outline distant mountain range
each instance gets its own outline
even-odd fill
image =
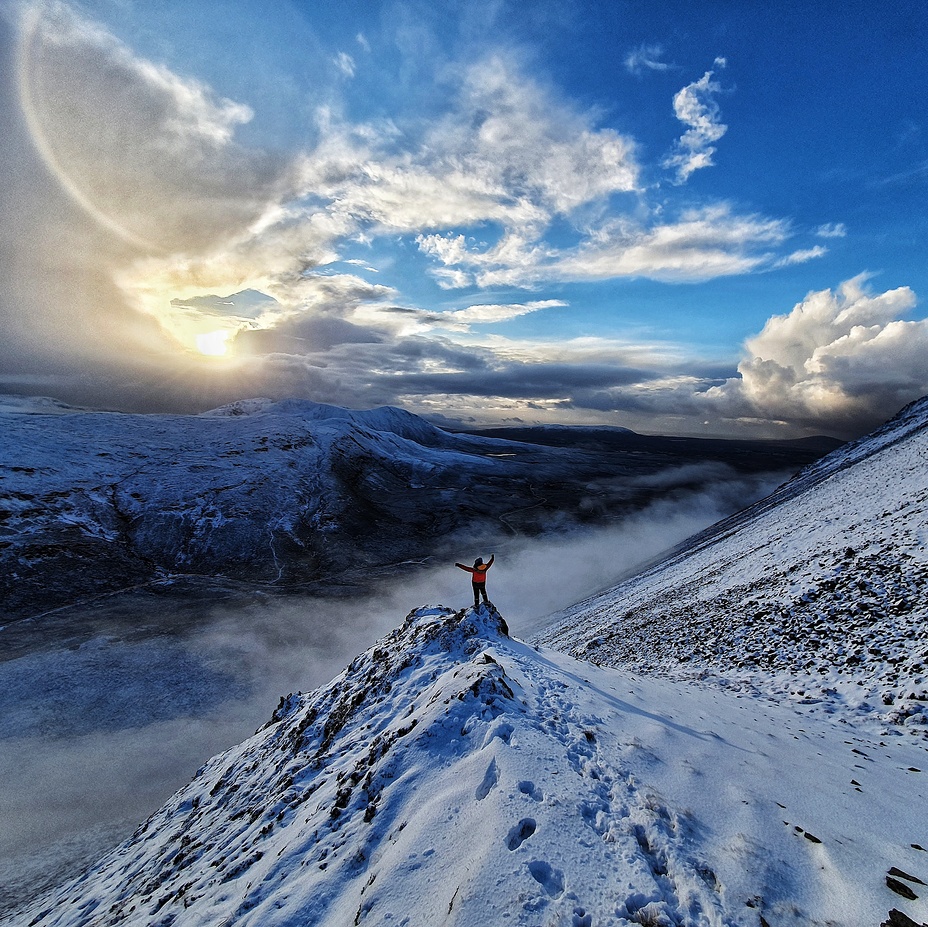
[[[764,471],[793,472],[822,453],[823,444],[646,438],[622,431],[619,445],[612,430],[538,430],[536,443],[447,432],[395,407],[356,412],[305,401],[247,400],[199,415],[134,415],[73,409],[52,400],[6,398],[0,405],[0,599],[6,619],[30,616],[119,589],[192,577],[287,589],[365,583],[373,574],[405,560],[426,558],[473,537],[486,544],[511,535],[536,535],[552,528],[601,522],[629,512],[674,489],[696,490],[704,479]]]

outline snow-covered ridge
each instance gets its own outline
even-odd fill
[[[692,677],[711,675],[745,691],[762,691],[835,710],[844,705],[928,735],[928,398],[912,404],[874,434],[841,448],[806,469],[766,499],[687,542],[674,556],[640,575],[565,611],[539,639],[588,660]]]
[[[297,399],[274,400],[257,398],[237,401],[201,414],[204,417],[237,417],[249,415],[267,415],[295,417],[308,422],[324,422],[331,421],[344,422],[362,428],[396,435],[424,445],[441,447],[454,445],[455,438],[418,416],[396,407],[386,406],[370,410],[355,411],[336,406]]]
[[[814,927],[911,926],[928,922],[928,852],[924,835],[928,741],[905,734],[924,730],[928,540],[925,415],[918,406],[840,459],[825,462],[746,515],[706,535],[667,563],[572,609],[546,638],[598,664],[512,640],[497,611],[422,607],[325,687],[282,699],[270,722],[245,743],[213,759],[127,842],[80,877],[0,922],[1,927],[221,927],[493,925]]]
[[[895,906],[925,918],[928,908],[921,900],[905,904],[886,884],[889,870],[928,875],[920,821],[908,812],[920,786],[925,751],[905,742],[885,748],[847,727],[731,696],[585,665],[553,651],[538,651],[509,637],[498,612],[425,607],[412,612],[401,627],[358,658],[334,681],[310,694],[283,697],[270,722],[245,743],[213,759],[130,839],[81,877],[4,920],[3,927],[209,927],[320,925],[563,925],[843,925],[876,924]],[[806,787],[812,770],[828,801]]]
[[[0,399],[0,414],[35,415],[64,415],[91,411],[83,408],[67,404],[51,397],[39,397],[10,394],[1,394]]]

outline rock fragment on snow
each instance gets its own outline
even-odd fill
[[[906,884],[887,874],[886,879],[886,885],[897,894],[909,900],[916,900],[918,897],[914,891]]]
[[[926,884],[923,880],[904,871],[894,866],[889,871],[889,875],[915,883],[922,885]]]
[[[920,925],[910,917],[897,909],[891,909],[887,920],[882,923],[880,927],[927,927],[924,924]]]

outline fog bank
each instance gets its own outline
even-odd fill
[[[410,610],[422,605],[468,606],[471,602],[470,577],[451,562],[424,566],[411,564],[361,598],[276,598],[242,607],[217,606],[189,634],[139,640],[98,637],[74,649],[41,650],[0,664],[0,685],[6,710],[0,714],[0,818],[13,824],[0,831],[0,911],[12,909],[56,876],[76,873],[129,834],[212,755],[244,739],[268,719],[280,695],[313,689],[334,677],[359,653],[398,625]],[[546,616],[611,585],[691,535],[773,490],[785,474],[733,479],[730,470],[715,467],[701,474],[708,479],[698,491],[675,490],[636,514],[610,526],[531,540],[508,541],[494,550],[461,549],[454,558],[467,563],[496,554],[496,561],[488,576],[488,593],[516,636],[527,637],[544,625]],[[157,624],[151,615],[133,616],[136,625]]]

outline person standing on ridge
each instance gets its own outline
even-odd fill
[[[472,568],[460,563],[454,564],[459,568],[467,572],[471,573],[474,598],[474,605],[475,611],[479,606],[479,598],[482,593],[483,600],[488,606],[491,605],[488,598],[486,590],[486,573],[494,562],[495,556],[491,554],[489,561],[485,564],[481,558],[477,558]]]

